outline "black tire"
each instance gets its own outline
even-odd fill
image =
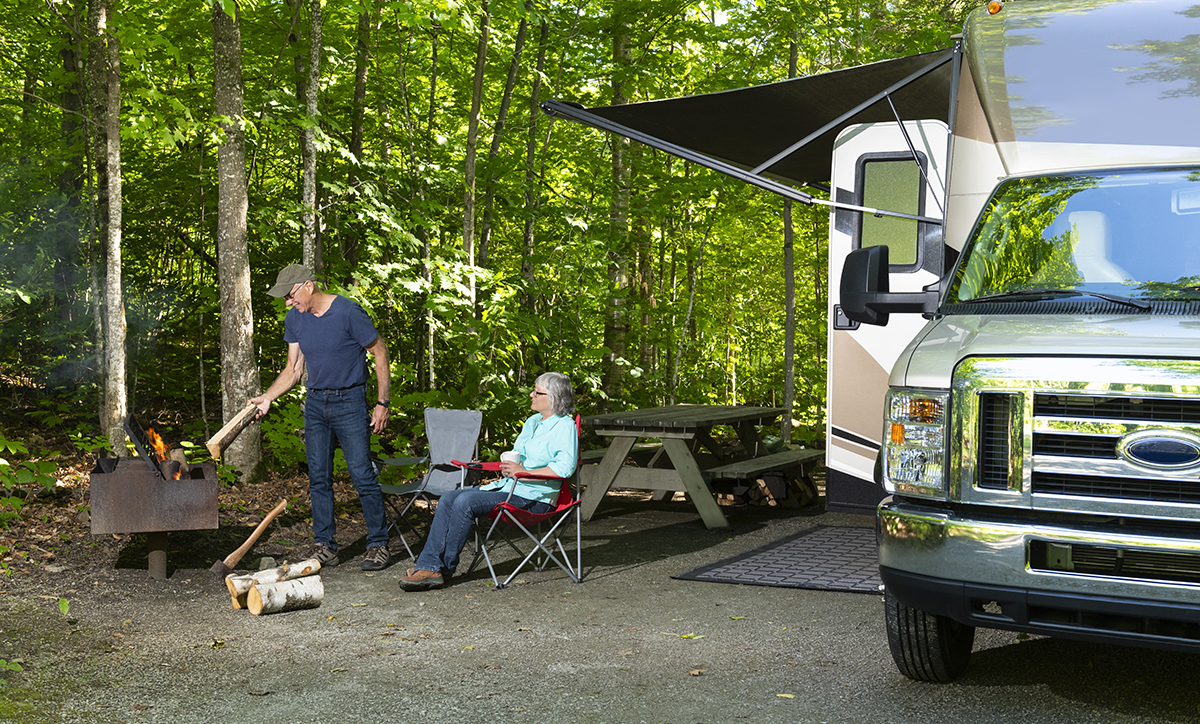
[[[890,592],[885,592],[885,614],[889,648],[899,672],[914,680],[932,682],[950,682],[962,673],[969,663],[975,632],[975,627],[965,625],[946,617],[906,607],[893,597]]]

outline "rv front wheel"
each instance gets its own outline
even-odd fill
[[[949,618],[906,607],[893,597],[890,592],[885,592],[885,612],[889,649],[898,668],[905,676],[919,681],[948,682],[954,679],[966,669],[970,657],[975,631],[974,627],[964,625]]]

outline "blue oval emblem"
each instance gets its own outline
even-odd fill
[[[1184,432],[1164,430],[1142,430],[1126,436],[1118,443],[1117,449],[1121,456],[1136,464],[1159,469],[1172,469],[1189,468],[1200,464],[1200,439]]]

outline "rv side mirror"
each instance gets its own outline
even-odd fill
[[[938,303],[938,292],[929,290],[909,293],[890,293],[889,277],[888,246],[875,246],[855,250],[846,257],[840,282],[840,302],[843,313],[851,320],[866,324],[886,326],[890,312],[931,314],[936,311]]]
[[[888,323],[888,313],[875,310],[868,306],[878,293],[889,293],[888,262],[888,246],[874,246],[855,250],[848,255],[844,263],[840,284],[841,307],[845,315],[850,319],[861,323],[884,326]]]

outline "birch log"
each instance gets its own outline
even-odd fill
[[[323,599],[324,589],[320,575],[316,575],[274,583],[254,583],[247,596],[247,608],[255,616],[273,613],[319,607]]]
[[[234,609],[246,608],[247,596],[252,586],[256,583],[273,583],[305,577],[319,572],[321,568],[319,561],[315,559],[311,559],[291,564],[286,564],[279,567],[242,575],[228,575],[225,580],[231,596],[231,602]]]
[[[258,408],[254,405],[248,405],[231,419],[215,434],[206,442],[206,446],[213,459],[219,461],[225,448],[247,427],[257,418]]]

